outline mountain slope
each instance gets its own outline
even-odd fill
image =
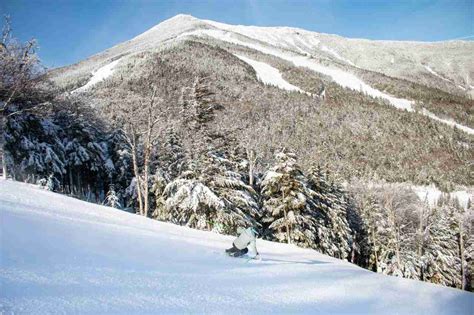
[[[474,45],[469,42],[460,41],[433,43],[373,41],[354,39],[346,39],[338,36],[306,31],[301,29],[284,27],[262,27],[231,25],[205,20],[200,20],[188,15],[178,15],[161,23],[131,40],[115,46],[76,65],[55,71],[55,77],[82,77],[91,72],[95,72],[99,66],[103,67],[126,55],[152,50],[180,39],[185,39],[193,36],[214,38],[220,41],[242,46],[292,62],[297,67],[305,67],[330,77],[341,86],[359,91],[374,97],[380,97],[398,108],[413,111],[416,99],[398,98],[374,87],[357,77],[357,72],[363,70],[386,75],[396,78],[422,84],[456,94],[470,96],[474,88],[471,83],[474,72],[474,64],[469,57]],[[428,112],[422,108],[419,112],[438,121],[455,126],[468,133],[474,134],[474,130],[456,117],[439,117],[432,111]],[[81,87],[84,91],[96,77]],[[350,59],[357,60],[354,64]],[[437,111],[446,112],[436,108]]]
[[[472,186],[474,182],[469,175],[469,161],[473,159],[474,101],[468,98],[461,89],[438,86],[447,83],[445,73],[439,70],[437,64],[423,65],[411,57],[414,47],[424,47],[427,53],[436,55],[430,60],[459,67],[470,73],[474,67],[464,60],[473,44],[469,42],[429,43],[396,42],[391,46],[383,42],[345,39],[335,36],[288,28],[243,27],[202,20],[189,16],[180,15],[163,22],[129,41],[120,44],[75,65],[51,71],[49,75],[65,93],[84,98],[86,103],[98,109],[106,124],[123,103],[135,105],[148,99],[147,88],[152,84],[156,86],[163,104],[170,104],[174,110],[163,128],[184,125],[180,103],[184,89],[191,87],[196,77],[204,77],[215,96],[215,101],[225,109],[216,115],[215,133],[232,134],[240,146],[249,147],[258,153],[260,165],[263,169],[272,158],[274,150],[283,146],[289,147],[297,153],[304,169],[314,164],[328,165],[345,179],[366,177],[371,180],[375,177],[391,182],[411,182],[420,185],[435,184],[444,190],[465,189],[455,185]],[[415,79],[388,76],[380,72],[364,69],[358,61],[327,42],[327,38],[352,44],[354,51],[366,41],[379,50],[405,55],[397,65],[410,68]],[[444,50],[443,46],[456,47],[456,53]],[[425,76],[429,77],[429,83],[422,81]],[[374,51],[367,56],[378,56]],[[168,110],[165,105],[159,110]]]
[[[282,49],[306,56],[321,57],[343,65],[379,72],[392,77],[418,82],[431,86],[463,93],[474,89],[474,63],[470,57],[474,44],[469,41],[425,42],[390,41],[378,41],[362,39],[348,39],[340,36],[307,31],[302,29],[286,27],[264,27],[232,25],[206,20],[201,20],[191,16],[181,14],[162,22],[154,27],[130,40],[115,46],[90,58],[85,64],[116,58],[123,55],[156,48],[166,41],[172,40],[181,34],[191,31],[200,30],[217,30],[240,36],[257,41],[270,47]]]
[[[195,230],[159,222],[109,208],[95,205],[39,189],[26,184],[0,180],[0,207],[1,221],[0,312],[9,313],[200,313],[293,313],[324,314],[471,314],[474,299],[472,293],[425,283],[376,274],[339,260],[305,249],[259,240],[257,246],[264,260],[247,262],[243,259],[233,259],[225,256],[222,251],[231,244],[233,237]]]

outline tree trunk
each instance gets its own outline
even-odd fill
[[[420,238],[418,241],[418,256],[421,260],[424,254],[423,248],[424,250],[424,239],[423,232],[424,228],[423,224],[424,212],[424,208],[422,208],[420,214],[420,220],[418,234]],[[420,280],[423,281],[424,281],[424,271],[423,264],[420,268]]]
[[[148,187],[149,167],[149,160],[148,162],[149,157],[147,156],[145,157],[144,172],[144,183],[143,181],[144,187],[143,185],[144,191],[144,205],[143,214],[146,218],[148,216],[149,206],[149,196]]]
[[[6,157],[5,150],[2,146],[2,165],[3,179],[5,179],[6,180],[8,176],[8,169],[7,171]],[[3,147],[3,144],[2,145]]]
[[[375,271],[378,272],[378,258],[376,245],[375,238],[375,231],[373,227],[372,230],[372,238],[374,249],[375,265]]]
[[[74,184],[73,180],[72,167],[69,167],[69,186],[70,194],[74,194],[75,193],[74,190]]]
[[[0,148],[1,152],[2,168],[2,173],[3,179],[7,179],[8,177],[8,173],[6,157],[5,143],[5,139],[3,135],[3,132],[5,130],[7,121],[6,117],[2,115],[3,116],[0,121],[0,131],[2,134],[0,134]]]
[[[466,285],[465,273],[464,256],[464,251],[463,232],[463,226],[461,218],[459,221],[459,248],[460,252],[461,268],[461,289],[464,290]]]
[[[138,166],[136,149],[134,145],[132,147],[132,157],[133,169],[136,180],[137,191],[137,195],[139,206],[139,214],[142,215],[143,213],[143,206],[141,188],[141,184],[139,170]]]
[[[254,175],[253,177],[254,172],[255,160],[255,152],[252,150],[247,150],[247,154],[249,163],[249,185],[253,187],[254,179]]]
[[[285,207],[283,208],[285,221],[287,236],[287,240],[288,244],[291,244],[290,233],[290,227],[288,223],[287,212]],[[285,195],[283,191],[283,202],[285,202]]]
[[[355,245],[357,236],[357,232],[354,231],[352,242],[351,251],[351,263],[355,263],[356,247]]]

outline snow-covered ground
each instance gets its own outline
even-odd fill
[[[311,95],[310,93],[306,92],[284,80],[279,70],[263,62],[260,62],[244,56],[235,54],[235,56],[248,64],[253,67],[257,74],[257,78],[265,84],[272,85],[284,90],[292,91],[296,91],[304,93]]]
[[[118,59],[100,68],[93,72],[92,73],[93,76],[91,78],[85,85],[71,92],[74,93],[83,92],[92,86],[104,80],[112,74],[116,65],[119,63],[120,59]]]
[[[429,186],[411,186],[412,190],[414,191],[421,201],[427,203],[431,207],[436,206],[439,200],[443,194],[440,190],[433,185]],[[472,193],[468,191],[464,190],[459,190],[448,193],[450,198],[456,198],[461,206],[465,209],[468,207],[469,201],[474,202],[474,197]]]
[[[321,50],[329,53],[339,60],[340,60],[353,66],[355,66],[355,64],[349,60],[341,56],[338,52],[331,48],[327,47],[323,45],[320,46]]]
[[[258,240],[257,245],[263,260],[257,261],[226,257],[223,252],[232,242],[232,237],[177,226],[148,219],[107,207],[95,205],[50,192],[22,183],[0,180],[1,249],[0,272],[0,313],[89,313],[93,314],[116,313],[238,313],[273,314],[278,313],[339,314],[472,314],[474,295],[460,290],[372,273],[346,262],[331,258],[312,250],[298,248],[294,246]]]

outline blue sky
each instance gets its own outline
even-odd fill
[[[35,37],[38,41],[40,46],[39,54],[44,64],[50,68],[74,63],[123,41],[130,39],[166,19],[180,13],[190,14],[196,17],[234,24],[269,26],[292,26],[320,32],[336,34],[347,37],[379,39],[434,41],[469,37],[473,40],[474,30],[474,0],[427,1],[423,0],[371,0],[333,1],[329,0],[295,1],[258,1],[254,0],[240,1],[222,0],[218,1],[192,0],[175,1],[167,0],[44,0],[0,0],[0,15],[11,15],[15,36],[23,40]]]

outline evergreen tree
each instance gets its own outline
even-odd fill
[[[382,228],[381,223],[383,220],[383,215],[382,210],[377,200],[373,195],[369,195],[368,199],[366,201],[362,206],[361,212],[361,216],[366,233],[367,239],[364,243],[367,244],[365,256],[367,257],[367,266],[369,270],[376,271],[380,271],[380,258],[382,250],[383,245],[380,236],[381,230]]]
[[[264,176],[261,183],[261,190],[263,201],[263,222],[268,224],[266,234],[268,239],[291,243],[306,247],[312,247],[315,241],[318,232],[316,226],[314,211],[314,205],[311,198],[313,194],[307,186],[307,181],[297,163],[295,154],[284,150],[275,155],[275,164]]]
[[[161,148],[160,152],[159,161],[160,166],[166,173],[169,178],[173,179],[179,176],[180,173],[185,170],[186,164],[185,152],[179,136],[174,130],[173,128],[169,128],[166,133],[164,143]]]
[[[426,279],[431,282],[441,284],[448,286],[461,287],[461,267],[458,252],[458,248],[455,225],[457,224],[454,217],[454,208],[445,205],[444,207],[435,209],[433,214],[432,223],[430,227],[430,241],[426,249],[426,253],[428,264],[426,272]]]
[[[201,229],[214,230],[223,233],[234,233],[238,227],[258,225],[256,219],[259,214],[255,191],[246,183],[242,174],[237,168],[235,163],[224,154],[213,152],[197,161],[189,164],[190,169],[168,184],[163,190],[163,194],[159,195],[156,202],[158,207],[156,212],[158,217],[163,220],[169,220],[179,224],[183,224]]]
[[[109,184],[109,189],[106,196],[104,203],[107,206],[119,209],[122,207],[120,202],[120,198],[119,194],[116,193],[115,188],[113,184],[111,184],[110,186]]]
[[[309,186],[314,193],[313,198],[317,208],[319,226],[323,225],[325,229],[325,233],[318,233],[317,248],[323,252],[337,258],[343,259],[347,258],[350,248],[349,244],[351,241],[351,233],[347,219],[347,207],[346,195],[342,188],[335,182],[331,180],[328,172],[323,172],[320,166],[311,168],[309,175]],[[321,226],[319,229],[322,230]]]

